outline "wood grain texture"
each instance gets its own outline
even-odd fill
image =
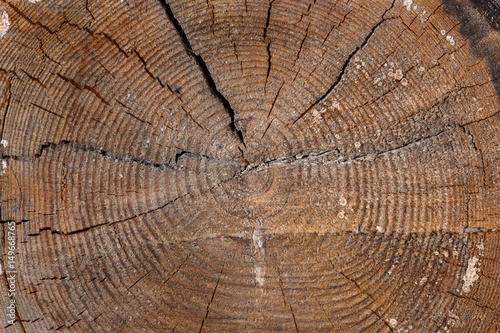
[[[0,42],[1,206],[2,264],[0,309],[7,306],[8,222],[16,222],[17,263],[16,323],[12,325],[0,310],[0,326],[7,332],[500,332],[500,37],[498,1],[462,0],[153,0],[121,1],[0,0],[0,16],[5,12],[9,23]]]

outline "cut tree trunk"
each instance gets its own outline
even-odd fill
[[[500,1],[464,0],[168,0],[0,0],[1,229],[1,273],[0,324],[3,332],[457,332],[500,332]],[[12,299],[15,303],[14,320],[8,316]]]

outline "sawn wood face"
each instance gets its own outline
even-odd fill
[[[110,1],[0,0],[0,44],[1,204],[2,294],[8,295],[8,226],[14,222],[16,233],[16,322],[12,325],[0,309],[0,326],[6,332],[295,332],[500,332],[500,224],[500,56],[499,1],[365,0],[264,1],[234,0]],[[6,309],[11,298],[0,297],[0,308]]]

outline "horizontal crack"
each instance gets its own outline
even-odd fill
[[[336,154],[340,154],[340,150],[337,148],[321,152],[313,152],[305,154],[299,154],[291,156],[280,157],[267,160],[265,162],[256,164],[251,164],[241,171],[240,174],[244,174],[253,170],[267,167],[272,164],[277,164],[301,162],[312,159],[327,157]],[[443,130],[435,134],[418,139],[395,148],[385,150],[356,156],[349,158],[342,157],[333,161],[340,164],[347,164],[369,158],[373,159],[392,153],[396,153],[401,150],[417,145],[422,142],[437,137],[442,134],[447,132],[449,130]],[[454,126],[452,129],[456,129]]]
[[[64,146],[74,149],[100,155],[110,159],[138,164],[162,170],[182,170],[183,168],[171,163],[157,163],[149,160],[143,159],[133,156],[120,154],[105,150],[89,144],[64,140],[63,140],[58,143],[54,143],[50,142],[42,144],[38,153],[35,154],[33,158],[20,156],[6,155],[1,156],[1,159],[10,160],[8,159],[24,161],[29,161],[40,158],[45,150],[57,150]],[[176,155],[175,163],[182,155],[192,159],[205,160],[223,164],[230,164],[239,165],[239,163],[234,161],[215,158],[198,153],[182,151]]]

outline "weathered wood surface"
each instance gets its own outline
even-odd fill
[[[500,131],[500,59],[499,2],[472,0],[324,0],[296,1],[282,0],[56,1],[0,0],[0,51],[0,116],[2,148],[1,203],[2,248],[7,254],[7,223],[15,221],[17,237],[16,323],[10,326],[3,312],[8,303],[4,254],[0,323],[3,332],[264,332],[500,332]]]

